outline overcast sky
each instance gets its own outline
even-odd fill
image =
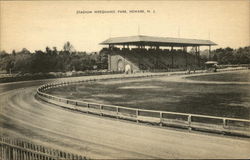
[[[0,33],[0,49],[10,52],[14,49],[18,51],[23,48],[27,48],[31,51],[38,50],[44,50],[46,46],[52,47],[55,46],[60,50],[66,41],[70,41],[77,51],[99,51],[103,46],[98,44],[110,37],[138,35],[138,26],[140,26],[139,33],[143,35],[156,36],[189,38],[202,39],[209,39],[218,44],[215,48],[228,46],[234,48],[246,46],[250,44],[250,1],[246,0],[242,1],[240,0],[232,1],[152,1],[121,1],[117,2],[113,1],[96,1],[92,2],[88,1],[36,1],[23,1],[19,2],[5,1],[0,2],[1,24]],[[110,13],[102,14],[95,13],[87,14],[76,14],[77,10],[83,11],[110,10],[115,10],[116,13]],[[128,10],[149,10],[151,13],[128,13]],[[127,13],[117,13],[119,10],[126,10]]]

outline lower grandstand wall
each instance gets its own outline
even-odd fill
[[[134,62],[133,62],[129,59],[125,57],[127,56],[123,56],[119,54],[113,53],[114,54],[110,55],[110,63],[109,61],[110,66],[110,70],[113,71],[125,71],[125,67],[126,65],[130,65],[132,71],[139,71],[138,65]]]
[[[185,70],[189,68],[192,68],[201,66],[201,62],[199,65],[199,60],[196,56],[189,53],[186,53],[178,51],[174,51],[173,53],[167,52],[165,52],[161,50],[159,52],[155,51],[147,51],[140,50],[142,51],[132,50],[116,50],[114,51],[110,51],[109,54],[109,70],[112,71],[125,71],[125,67],[126,65],[130,65],[131,71],[134,72],[146,70],[160,70],[177,69],[181,69]],[[173,60],[173,66],[172,63],[172,58]]]

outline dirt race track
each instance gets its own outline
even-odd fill
[[[74,153],[83,155],[90,158],[144,158],[219,158],[243,158],[245,159],[250,158],[250,139],[245,138],[231,137],[213,134],[208,134],[196,132],[192,132],[169,129],[164,129],[157,127],[136,124],[131,122],[126,122],[119,120],[99,117],[97,116],[78,113],[38,101],[34,97],[37,86],[47,82],[47,80],[41,80],[43,81],[21,82],[10,84],[0,84],[0,103],[1,107],[0,120],[0,130],[2,135],[25,139],[36,143]]]

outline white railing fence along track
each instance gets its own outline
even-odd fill
[[[91,81],[113,79],[138,78],[156,76],[169,75],[169,73],[143,73],[145,74],[126,75],[120,76],[122,75],[105,76],[107,77],[98,76],[94,78],[85,78],[83,79],[79,78],[74,80],[72,79],[66,81],[62,81],[54,83],[45,84],[37,89],[37,96],[44,101],[64,107],[70,109],[87,113],[98,114],[96,115],[104,116],[115,117],[113,118],[128,120],[138,122],[155,124],[161,126],[177,127],[184,128],[188,129],[190,131],[194,129],[195,130],[207,131],[224,133],[233,134],[237,135],[250,136],[250,120],[246,119],[242,119],[222,117],[211,116],[194,114],[173,112],[160,111],[154,110],[139,109],[120,106],[111,105],[95,103],[83,101],[69,99],[63,98],[45,93],[46,90],[53,88],[80,83]]]

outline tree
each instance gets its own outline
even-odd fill
[[[75,51],[75,50],[72,44],[68,41],[64,44],[63,49],[65,51],[71,53],[74,51]]]
[[[108,67],[108,51],[102,50],[101,50],[98,57],[97,64],[99,69],[107,69]]]
[[[14,57],[14,66],[13,71],[17,72],[21,72],[24,73],[29,72],[31,67],[30,68],[32,54],[29,54],[31,53],[24,50],[23,49],[20,53],[15,56]]]
[[[16,55],[16,51],[14,50],[12,50],[12,55],[16,56],[14,55]]]
[[[8,73],[11,73],[14,67],[14,62],[15,60],[13,55],[12,54],[8,54],[7,52],[3,50],[4,51],[0,51],[0,70],[4,70]]]
[[[229,47],[225,48],[219,48],[213,51],[213,60],[217,60],[220,64],[249,64],[250,62],[250,46],[248,46],[243,48],[241,47],[237,49],[233,49]]]
[[[18,53],[21,54],[30,54],[31,53],[28,49],[24,48]]]
[[[53,48],[52,54],[55,55],[59,54],[58,53],[57,49],[58,48],[54,47]]]
[[[0,56],[3,56],[8,54],[5,50],[1,50],[3,51],[0,51]]]
[[[214,54],[212,58],[213,61],[218,61],[218,59],[217,54]]]
[[[45,50],[46,50],[46,54],[51,54],[52,52],[52,50],[47,46]]]

